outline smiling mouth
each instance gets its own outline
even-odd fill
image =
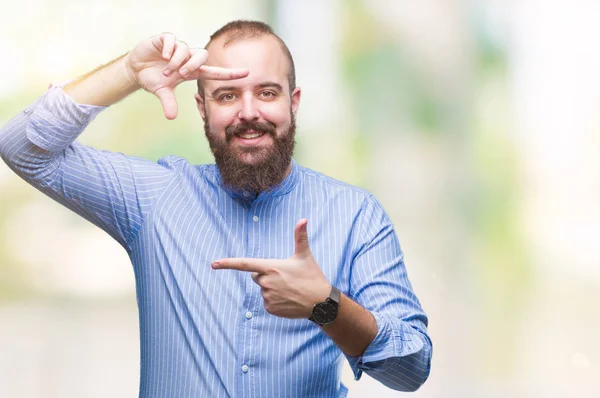
[[[263,132],[252,130],[247,130],[246,132],[235,134],[237,137],[248,140],[262,137],[265,133]]]

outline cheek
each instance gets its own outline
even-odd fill
[[[262,111],[262,115],[265,120],[270,122],[274,124],[278,127],[287,127],[291,121],[289,104],[278,104],[275,106],[271,106],[265,107]]]
[[[214,132],[219,132],[224,131],[224,129],[235,122],[236,115],[237,114],[230,109],[224,108],[213,108],[207,110],[206,114],[208,118],[210,130]]]

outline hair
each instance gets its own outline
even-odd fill
[[[273,29],[267,24],[259,21],[241,20],[236,20],[226,24],[212,34],[208,42],[205,46],[207,50],[212,42],[224,36],[225,40],[222,47],[226,47],[231,43],[242,40],[246,40],[268,35],[275,37],[279,43],[281,48],[289,62],[289,66],[288,79],[290,94],[296,87],[295,67],[292,55],[284,41],[274,33]],[[199,94],[204,98],[203,80],[198,78],[197,85]]]

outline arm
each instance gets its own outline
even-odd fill
[[[322,330],[333,340],[346,356],[361,356],[376,336],[378,331],[376,320],[370,312],[341,292],[341,294],[337,318],[332,323],[322,326]]]
[[[165,187],[173,179],[169,170],[152,162],[92,148],[73,141],[104,107],[77,104],[58,87],[53,87],[33,104],[11,120],[0,131],[0,154],[8,166],[27,182],[50,197],[103,229],[127,249],[144,220],[142,211]],[[152,174],[152,179],[137,177]]]
[[[132,70],[129,66],[130,53],[127,53],[71,82],[64,87],[64,92],[70,96],[76,103],[108,107],[141,88]]]
[[[356,377],[358,380],[364,371],[390,388],[403,391],[413,391],[419,388],[429,376],[432,350],[432,344],[427,332],[427,318],[421,307],[408,279],[401,249],[393,227],[384,211],[374,198],[370,197],[366,202],[356,240],[358,245],[354,255],[351,280],[350,297],[364,308],[368,309],[376,321],[377,333],[364,352],[360,355],[352,355],[344,351]]]
[[[233,78],[245,76],[248,72],[202,67],[207,53],[203,50],[191,50],[168,33],[144,40],[130,53],[124,55],[68,84],[64,89],[53,87],[33,104],[8,122],[0,131],[0,154],[9,167],[25,180],[49,196],[101,227],[126,247],[140,228],[143,216],[142,211],[167,185],[172,178],[170,171],[151,162],[91,148],[75,142],[78,136],[99,112],[140,88],[155,94],[161,101],[166,117],[174,118],[178,109],[173,94],[174,87],[185,80],[199,78]],[[185,78],[178,73],[165,74],[165,68],[188,67],[192,72]]]
[[[432,345],[426,331],[427,319],[408,281],[399,244],[392,226],[382,208],[369,196],[360,216],[359,226],[353,233],[354,246],[349,296],[341,295],[338,316],[331,324],[324,326],[323,330],[345,354],[358,380],[364,371],[393,390],[414,391],[422,385],[429,375]],[[295,252],[289,259],[230,258],[217,260],[212,263],[213,269],[229,269],[252,272],[252,280],[260,286],[266,311],[273,315],[288,318],[309,318],[312,314],[313,305],[323,300],[329,295],[331,286],[313,257],[308,245],[307,220],[302,218],[296,225],[294,233],[295,241]]]
[[[176,40],[174,35],[166,33],[148,38],[139,43],[133,50],[71,82],[63,90],[78,103],[92,105],[109,106],[124,98],[140,88],[158,97],[161,102],[165,116],[169,119],[175,118],[177,114],[177,104],[174,93],[175,87],[184,81],[201,79],[226,80],[244,78],[249,72],[245,69],[232,69],[208,66],[202,65],[208,59],[208,52],[203,49],[191,49],[183,42]]]

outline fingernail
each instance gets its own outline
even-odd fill
[[[179,73],[183,76],[187,76],[189,72],[187,69],[181,69]]]
[[[163,74],[166,76],[168,76],[173,72],[169,69],[165,69],[163,72]]]
[[[215,262],[216,263],[212,263],[212,268],[215,269],[219,268],[220,266],[220,264]]]

